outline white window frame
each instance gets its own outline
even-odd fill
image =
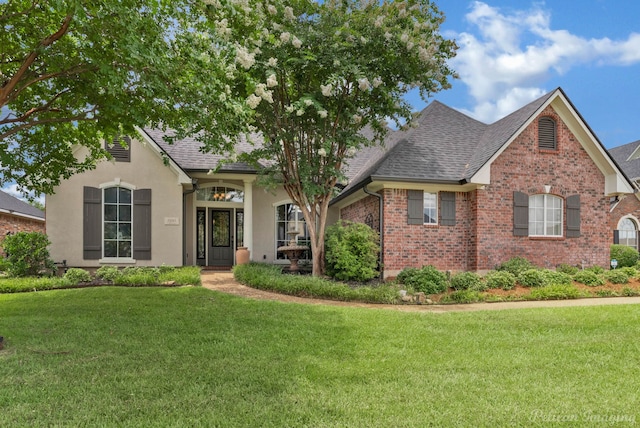
[[[288,229],[287,225],[285,224],[285,234],[284,240],[279,239],[278,232],[279,230],[278,225],[284,221],[279,221],[278,216],[278,209],[283,206],[290,205],[294,206],[302,217],[302,213],[299,207],[293,201],[287,200],[289,201],[283,201],[273,204],[274,208],[274,241],[275,245],[274,252],[274,258],[276,262],[288,263],[288,259],[283,254],[283,258],[279,258],[278,248],[283,245],[287,245],[289,241],[289,237],[286,233]],[[296,214],[296,217],[294,223],[296,230],[304,232],[296,237],[296,243],[301,235],[303,236],[306,225],[306,221],[303,216],[300,220]],[[303,257],[300,258],[301,261],[308,261],[312,259],[306,255],[310,255],[310,249],[303,254]]]
[[[425,225],[438,225],[438,193],[432,193],[424,191],[423,194],[423,216]],[[429,217],[432,221],[426,221]]]
[[[549,194],[536,194],[529,196],[529,236],[534,237],[551,237],[555,238],[559,237],[563,237],[564,204],[564,199],[558,196]],[[542,219],[536,219],[535,210],[542,208]],[[555,221],[550,215],[559,210],[560,213],[559,220]],[[550,233],[548,228],[558,226],[559,234]],[[535,226],[542,224],[542,234],[538,233],[534,233],[536,228]],[[559,208],[551,206],[551,201],[555,201],[559,203]],[[535,203],[538,199],[542,199],[542,207]]]
[[[623,217],[619,220],[617,228],[618,232],[618,240],[619,244],[632,247],[633,248],[638,248],[637,235],[640,225],[638,219],[631,215],[628,215]],[[634,227],[634,245],[628,245],[628,238],[623,238],[621,231],[622,232],[628,229],[622,229],[622,225],[627,221],[632,223]],[[623,243],[623,239],[626,241]]]
[[[102,190],[101,217],[101,229],[102,257],[99,261],[99,263],[108,263],[129,264],[137,262],[133,257],[134,228],[133,227],[134,222],[133,195],[134,192],[137,188],[133,185],[125,182],[121,182],[117,177],[114,181],[102,184],[98,187]],[[105,194],[105,190],[111,188],[124,188],[131,191],[131,257],[109,257],[105,256],[105,236],[104,232],[105,228],[105,218],[104,214],[106,201]]]

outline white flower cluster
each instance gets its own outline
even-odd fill
[[[286,8],[285,6],[285,12],[284,14],[286,19],[290,20],[291,21],[295,20],[296,18],[291,7],[287,6]]]
[[[266,89],[267,85],[263,83],[261,83],[256,86],[255,94],[262,99],[263,99],[271,104],[273,103],[273,96],[272,98],[273,92],[271,91]]]
[[[271,57],[270,57],[267,63],[268,66],[271,67],[276,67],[278,62],[277,58]]]
[[[332,94],[333,87],[332,84],[327,84],[329,85],[320,85],[322,94],[327,97],[331,96]]]
[[[278,85],[278,83],[277,78],[275,74],[271,74],[267,79],[267,87],[274,87]]]
[[[368,78],[364,77],[365,78],[358,79],[358,86],[360,90],[365,91],[369,89],[370,85]]]
[[[262,100],[262,98],[254,94],[249,95],[249,96],[246,101],[248,106],[252,109],[256,109]]]
[[[324,148],[320,148],[318,151],[318,155],[322,157],[326,157],[327,155],[327,153],[325,149]]]
[[[236,60],[243,68],[248,70],[254,65],[255,61],[255,54],[248,51],[245,47],[238,45],[236,49]]]
[[[349,147],[346,152],[346,156],[351,157],[355,155],[357,151],[356,148],[352,147]]]
[[[226,40],[231,34],[232,30],[228,26],[228,21],[226,18],[219,21],[215,21],[215,26],[216,24],[215,30],[218,35],[222,38]]]

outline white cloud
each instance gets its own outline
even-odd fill
[[[477,32],[462,32],[455,36],[460,48],[457,55],[450,63],[468,87],[475,102],[473,109],[467,113],[484,122],[492,122],[498,119],[547,92],[543,85],[553,73],[561,75],[580,64],[609,65],[628,65],[640,62],[640,34],[632,33],[626,40],[616,41],[607,38],[589,39],[572,34],[565,30],[553,30],[550,24],[551,14],[537,6],[527,10],[504,13],[498,8],[476,0],[472,5],[471,10],[466,16],[467,21],[477,28]]]

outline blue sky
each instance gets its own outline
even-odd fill
[[[461,77],[454,81],[452,89],[436,94],[433,98],[486,123],[491,123],[542,95],[560,86],[604,145],[609,148],[640,140],[640,2],[608,0],[580,0],[515,1],[499,0],[474,1],[458,0],[436,0],[436,4],[447,16],[441,30],[446,37],[455,39],[460,47],[451,64]],[[414,104],[418,110],[426,105],[418,100]]]

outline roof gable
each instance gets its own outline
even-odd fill
[[[0,191],[0,211],[6,212],[23,217],[26,217],[44,221],[45,219],[45,215],[43,211],[29,204],[2,191]]]

